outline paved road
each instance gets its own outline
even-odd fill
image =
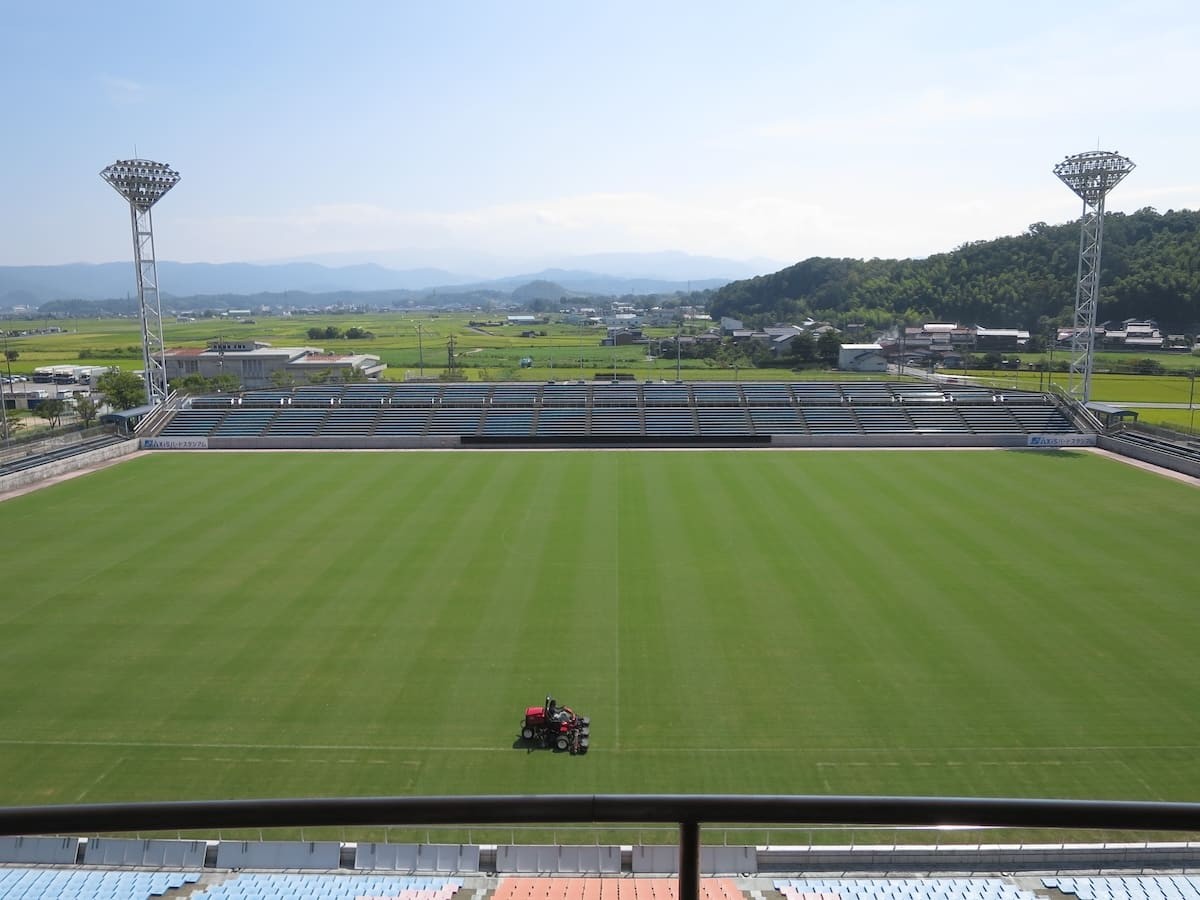
[[[1134,408],[1175,409],[1191,409],[1188,403],[1136,402],[1100,401],[1110,403],[1113,405]],[[1195,407],[1200,410],[1200,403]]]

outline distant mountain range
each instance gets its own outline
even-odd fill
[[[236,263],[213,264],[160,261],[157,266],[160,289],[163,296],[244,295],[293,291],[315,293],[400,289],[419,290],[462,280],[462,276],[434,269],[395,271],[371,264],[332,268],[312,263],[294,263],[267,265]],[[0,267],[0,306],[40,303],[59,299],[102,300],[137,294],[133,262],[44,266]]]
[[[576,258],[588,267],[553,268],[485,280],[436,268],[391,269],[371,263],[333,267],[311,262],[295,262],[268,264],[158,262],[159,284],[163,299],[296,293],[314,295],[345,292],[407,292],[450,295],[486,291],[506,293],[534,281],[551,281],[573,294],[613,296],[710,289],[747,276],[769,271],[777,264],[762,260],[762,265],[675,253],[657,254],[613,254]],[[0,267],[0,309],[22,305],[35,307],[49,301],[120,299],[137,293],[132,262]]]

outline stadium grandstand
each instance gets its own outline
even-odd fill
[[[465,845],[342,844],[335,842],[157,840],[0,837],[0,898],[31,900],[109,900],[158,897],[227,900],[679,900],[693,893],[700,900],[1200,900],[1200,876],[1186,873],[1200,853],[1192,844],[888,846],[806,848],[702,847],[698,875],[690,887],[681,879],[677,851],[671,846]],[[1120,868],[1119,875],[1100,872],[1106,861]]]
[[[1072,436],[1059,443],[1084,443],[1086,428],[1057,397],[1047,394],[950,385],[878,382],[722,383],[569,383],[350,384],[191,398],[150,437],[202,440],[210,448],[321,446],[332,439],[342,446],[409,446],[459,444],[770,444],[790,446],[1026,445],[1030,436]]]
[[[604,382],[571,381],[539,383],[421,383],[377,382],[311,386],[210,396],[172,396],[167,404],[101,429],[41,445],[12,446],[0,453],[0,493],[143,449],[380,449],[496,447],[1034,447],[1041,448],[1093,446],[1184,474],[1200,477],[1200,445],[1177,436],[1159,434],[1126,417],[1100,416],[1059,393],[1009,390],[948,382]]]

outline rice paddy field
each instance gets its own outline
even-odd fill
[[[1200,800],[1200,618],[1194,550],[1200,519],[1196,488],[1084,452],[985,451],[499,452],[152,454],[0,503],[4,567],[0,591],[0,804],[334,795],[602,792],[758,792],[957,795]],[[580,758],[517,746],[521,711],[550,693],[592,718],[592,752]]]

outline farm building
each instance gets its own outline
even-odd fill
[[[354,369],[374,378],[386,367],[376,355],[328,355],[318,347],[275,347],[263,341],[241,340],[237,341],[210,341],[206,348],[179,348],[167,350],[163,356],[168,380],[194,375],[212,378],[225,374],[235,375],[246,388],[259,388],[271,386],[273,373],[282,371],[303,381],[309,373],[326,369],[336,376],[337,372]]]
[[[874,372],[887,372],[887,363],[880,344],[842,344],[839,352],[838,369],[845,371]]]

